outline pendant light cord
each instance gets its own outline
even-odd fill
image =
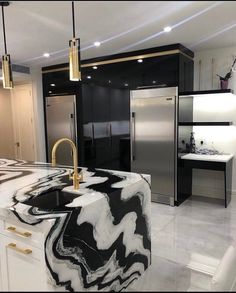
[[[74,8],[74,1],[72,1],[72,15],[73,29],[73,38],[75,38],[75,23]]]
[[[4,42],[5,54],[7,54],[6,38],[5,27],[4,11],[4,7],[2,4],[2,16],[3,30]]]

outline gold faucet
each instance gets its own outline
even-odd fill
[[[74,189],[79,189],[79,182],[83,180],[82,172],[78,173],[78,155],[76,147],[73,141],[67,138],[61,138],[63,139],[59,139],[54,145],[52,151],[52,166],[55,167],[56,163],[56,151],[58,147],[62,142],[66,142],[69,143],[72,149],[73,157],[74,173],[72,177],[71,172],[69,172],[69,179],[72,180],[73,180]]]

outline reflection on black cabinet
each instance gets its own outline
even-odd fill
[[[122,89],[110,88],[111,96],[111,105],[110,109],[111,117],[113,121],[118,121],[129,120],[130,110],[129,95],[129,91],[126,89]]]
[[[94,122],[105,122],[110,120],[109,113],[110,107],[109,103],[110,95],[109,88],[94,85],[92,91],[92,100],[93,118]],[[98,132],[100,128],[102,132],[104,131],[103,127],[98,127]]]
[[[85,166],[92,167],[96,166],[101,168],[118,169],[124,169],[120,164],[120,141],[123,137],[127,137],[129,134],[129,91],[126,89],[117,89],[106,87],[92,83],[88,84],[84,83],[82,86],[82,92],[84,107],[83,119],[84,121],[84,136],[85,160]]]

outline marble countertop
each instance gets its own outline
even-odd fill
[[[73,181],[68,179],[69,173],[74,168],[67,166],[63,166],[51,167],[51,164],[38,162],[31,162],[0,159],[0,208],[9,208],[17,203],[24,204],[25,201],[33,197],[38,196],[42,193],[48,191],[55,189],[58,189],[79,195],[80,201],[70,205],[70,207],[77,207],[92,203],[97,200],[97,193],[104,196],[107,194],[111,194],[116,191],[117,188],[124,188],[136,183],[144,178],[150,182],[150,175],[118,171],[99,169],[80,168],[83,173],[83,182],[81,182],[79,190],[73,190]],[[90,197],[90,201],[83,200],[91,194],[94,196]]]
[[[188,153],[190,154],[186,154],[182,156],[181,155],[181,159],[190,160],[198,160],[205,161],[222,162],[227,162],[233,158],[234,156],[231,154],[220,154],[214,155],[198,154]]]
[[[45,259],[48,270],[48,281],[55,290],[82,291],[120,291],[128,286],[134,280],[140,277],[150,264],[151,260],[151,195],[150,176],[140,174],[107,170],[82,168],[83,174],[83,180],[78,191],[73,190],[73,182],[68,179],[70,167],[58,166],[52,168],[50,164],[6,159],[0,159],[0,216],[4,218],[13,219],[29,225],[33,225],[42,231],[45,236]],[[44,192],[58,188],[66,192],[78,193],[78,197],[58,210],[45,210],[25,204],[25,201],[38,196]]]

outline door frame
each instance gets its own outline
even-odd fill
[[[31,83],[26,83],[28,84],[15,85],[15,86],[11,91],[11,97],[12,117],[13,126],[14,144],[14,149],[15,157],[16,159],[18,155],[17,144],[17,130],[16,130],[18,126],[17,123],[17,116],[16,112],[17,110],[15,106],[14,99],[14,92],[18,90],[29,90],[30,94],[31,102],[30,110],[31,108],[31,116],[33,139],[33,146],[34,161],[38,160],[37,159],[37,150],[36,135],[36,131],[35,118],[36,120],[34,106],[33,91],[33,87]]]

